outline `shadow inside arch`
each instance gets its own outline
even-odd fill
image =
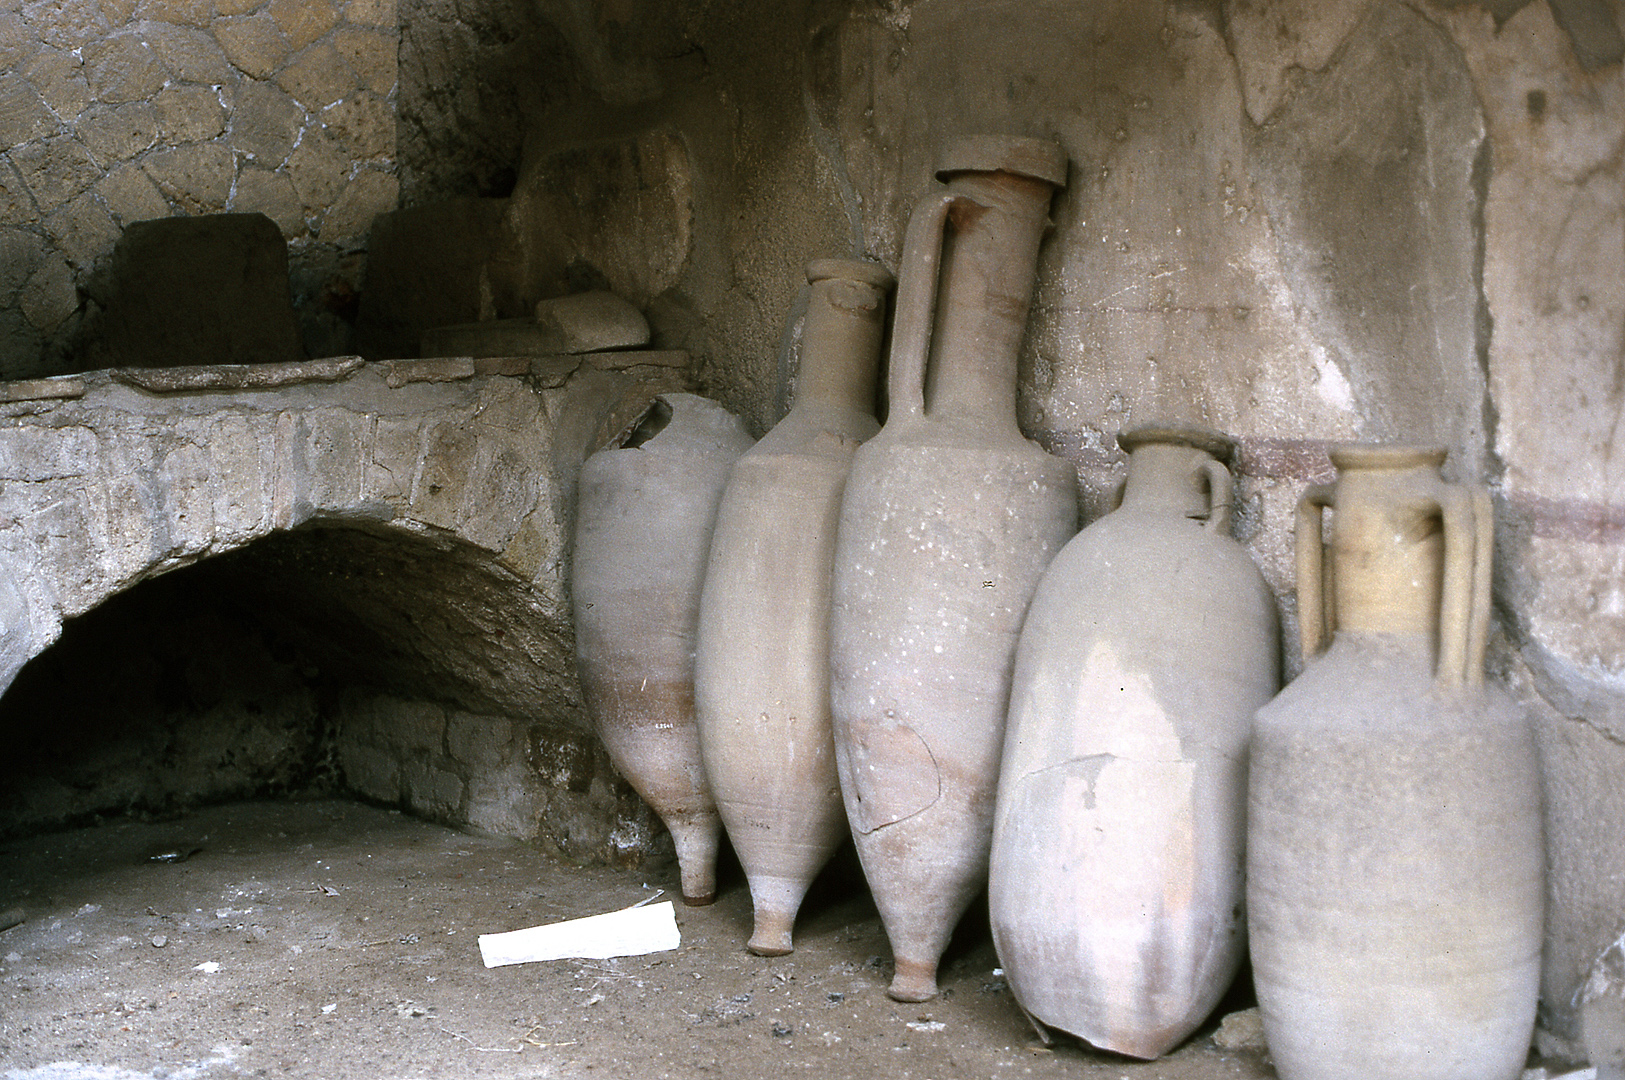
[[[64,625],[61,639],[26,665],[0,702],[0,737],[10,750],[0,763],[0,835],[80,824],[109,814],[164,814],[215,801],[305,792],[345,792],[414,809],[432,818],[522,837],[547,816],[554,794],[597,798],[600,818],[638,818],[640,807],[617,805],[625,797],[581,711],[568,612],[496,562],[494,554],[450,535],[411,532],[378,523],[325,521],[278,534],[139,584]],[[555,748],[554,776],[536,766],[537,746]]]

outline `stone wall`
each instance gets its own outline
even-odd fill
[[[704,383],[760,430],[784,408],[793,328],[788,320],[810,259],[862,250],[859,199],[835,137],[838,33],[849,17],[867,21],[874,7],[840,0],[728,0],[641,4],[620,0],[535,0],[515,23],[514,0],[417,0],[402,9],[401,177],[409,209],[473,195],[506,197],[485,200],[520,253],[518,266],[495,261],[485,270],[486,317],[521,314],[542,297],[585,287],[610,287],[644,308],[661,348],[685,348],[696,357]],[[444,72],[468,64],[476,74],[451,93]],[[481,100],[512,101],[516,111],[482,116]]]
[[[395,0],[106,0],[69,3],[0,1],[0,379],[75,370],[76,331],[105,295],[100,275],[122,228],[134,220],[235,211],[261,211],[275,221],[292,245],[292,278],[309,352],[322,356],[342,353],[363,269],[361,251],[373,216],[396,206],[394,99],[397,79]]]
[[[589,863],[636,864],[653,855],[673,853],[661,822],[613,768],[601,743],[586,730],[504,716],[474,713],[428,700],[412,700],[354,685],[336,701],[336,756],[347,789],[366,798],[404,807],[433,820],[456,822],[498,835],[539,840],[569,858]]]

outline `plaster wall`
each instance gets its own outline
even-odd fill
[[[132,221],[227,211],[264,212],[291,243],[291,271],[308,350],[319,357],[347,352],[344,341],[364,269],[360,254],[373,216],[395,207],[397,32],[394,0],[5,0],[0,3],[0,378],[23,378],[74,370],[79,328],[106,300],[105,270],[120,231]]]

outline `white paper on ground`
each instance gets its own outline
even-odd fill
[[[673,950],[680,946],[680,937],[672,902],[668,900],[657,904],[637,905],[613,912],[503,933],[479,935],[479,944],[484,965],[488,968],[512,964],[569,958],[602,959]]]

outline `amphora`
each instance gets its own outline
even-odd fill
[[[722,500],[701,603],[696,670],[696,698],[705,765],[728,835],[747,876],[756,922],[747,948],[763,956],[792,951],[792,924],[809,884],[848,833],[836,773],[829,699],[829,606],[837,517],[853,454],[879,427],[874,411],[878,356],[892,275],[877,263],[829,259],[809,265],[810,291],[793,409],[735,465]]]
[[[715,899],[715,865],[722,824],[703,771],[694,708],[694,656],[701,587],[719,500],[732,465],[753,443],[742,421],[711,401],[691,394],[671,393],[655,399],[642,418],[611,445],[589,457],[581,470],[572,576],[577,662],[587,709],[614,765],[670,829],[678,857],[683,899],[692,905]]]
[[[1483,487],[1442,481],[1443,450],[1392,446],[1344,446],[1330,454],[1339,471],[1335,485],[1311,487],[1300,503],[1297,522],[1298,602],[1307,668],[1256,716],[1252,749],[1248,869],[1249,926],[1256,985],[1268,1045],[1282,1080],[1515,1080],[1523,1068],[1535,1017],[1542,937],[1544,859],[1536,752],[1526,720],[1505,693],[1483,684],[1493,534],[1491,502]],[[1322,520],[1325,507],[1333,510],[1328,606]]]
[[[897,968],[888,993],[900,1001],[922,1001],[936,995],[936,966],[958,919],[985,884],[993,805],[1015,645],[1028,601],[1044,567],[1076,529],[1076,476],[1073,468],[1022,437],[1015,418],[1016,368],[1052,193],[1065,179],[1066,159],[1059,145],[1036,139],[985,137],[954,142],[942,159],[939,185],[916,206],[906,233],[888,381],[890,411],[883,431],[858,451],[841,509],[832,612],[832,695],[841,786],[857,849],[894,951]]]
[[[1115,1052],[1149,1060],[1171,1049],[1203,1022],[1233,980],[1245,953],[1244,882],[1247,747],[1253,713],[1279,689],[1279,629],[1274,598],[1244,550],[1229,536],[1232,440],[1195,428],[1151,427],[1118,437],[1131,456],[1122,504],[1067,543],[1040,581],[1020,636],[996,809],[989,890],[993,938],[1013,994],[1029,1016]]]

